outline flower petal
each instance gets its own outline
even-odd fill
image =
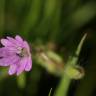
[[[7,39],[14,44],[18,43],[17,42],[14,38],[7,36]]]
[[[14,53],[15,53],[19,50],[17,48],[8,46],[7,48],[6,46],[7,51]]]
[[[11,56],[15,54],[13,50],[13,52],[6,47],[2,47],[1,49],[0,47],[0,57],[7,57]],[[10,47],[9,46],[9,48],[10,48]]]
[[[0,59],[0,66],[9,66],[11,64],[9,63],[10,61],[9,62],[7,58],[7,60],[3,58],[4,59]]]
[[[28,61],[25,67],[25,71],[30,71],[32,67],[32,60],[30,56],[28,59]]]
[[[28,44],[25,40],[24,42],[24,46],[28,51],[29,53],[30,51],[30,49]]]
[[[26,58],[22,58],[22,59],[19,63],[19,65],[17,71],[17,75],[21,74],[23,72],[28,61],[28,59]]]
[[[6,55],[6,51],[8,51],[3,47],[1,48],[0,49],[0,57],[5,56]]]
[[[16,64],[12,64],[11,66],[10,64],[9,72],[8,70],[9,75],[13,75],[15,72],[16,74],[17,66]]]
[[[7,37],[7,39],[16,47],[14,48],[21,47],[22,47],[23,43],[23,40],[22,42],[10,37]]]
[[[15,63],[18,59],[19,60],[21,59],[19,57],[14,55],[15,56],[11,56],[3,58],[0,59],[0,66],[8,66]]]
[[[15,39],[20,42],[22,43],[23,41],[23,39],[18,35],[16,35]]]
[[[9,40],[5,39],[1,39],[1,42],[3,46],[12,46],[12,44]]]

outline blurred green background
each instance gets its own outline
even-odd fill
[[[51,95],[53,94],[59,83],[61,75],[60,74],[60,70],[62,70],[68,58],[68,56],[73,55],[84,33],[88,33],[87,38],[83,46],[79,57],[78,64],[82,66],[83,67],[85,71],[85,77],[79,80],[72,80],[70,87],[69,86],[68,96],[96,96],[96,42],[96,1],[94,0],[0,0],[0,38],[3,38],[7,36],[13,36],[13,37],[18,34],[28,41],[32,50],[33,67],[31,71],[26,73],[26,72],[17,77],[18,76],[12,75],[14,76],[9,76],[7,72],[7,69],[5,68],[0,67],[0,96],[48,96],[48,93],[52,87],[52,91]],[[50,54],[52,58],[56,56],[57,57],[54,59],[58,60],[54,63],[56,63],[59,59],[64,62],[60,64],[47,64],[50,60],[45,63],[46,62],[41,60],[42,58],[41,53],[40,55],[41,50],[45,55],[48,50],[50,50],[55,53],[55,55]]]

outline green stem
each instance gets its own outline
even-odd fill
[[[49,92],[48,96],[51,96],[52,88],[51,88]]]
[[[87,34],[86,32],[81,40],[79,45],[78,46],[78,47],[76,51],[76,55],[79,55],[83,44],[85,39],[86,39]]]
[[[55,92],[54,96],[67,96],[67,93],[71,82],[71,78],[67,76],[65,72],[64,72],[63,76],[58,87],[57,88],[56,92]],[[84,34],[84,35],[81,40],[78,46],[76,51],[76,55],[79,55],[83,44],[85,39],[87,35],[88,34]],[[67,65],[69,66],[78,64],[77,63],[78,57],[73,57],[75,56],[71,57],[72,58],[68,60]]]

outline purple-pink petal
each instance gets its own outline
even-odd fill
[[[23,39],[18,35],[16,35],[15,40],[16,38],[17,42],[23,43]]]
[[[6,47],[2,47],[1,49],[0,47],[0,57],[7,57],[11,56],[15,54],[13,50],[13,52]]]
[[[17,75],[21,74],[24,70],[27,63],[27,58],[26,57],[22,59],[19,63],[17,71]]]
[[[8,70],[9,75],[13,75],[15,72],[16,74],[17,66],[16,64],[12,64],[11,66],[10,64],[9,72]]]
[[[30,49],[28,43],[25,41],[24,42],[24,46],[28,51],[29,53]]]
[[[23,41],[22,40],[22,44],[21,42],[16,40],[16,39],[9,37],[6,38],[16,47],[17,46],[18,46],[22,47],[23,43],[22,45]]]
[[[30,56],[28,59],[28,61],[25,67],[25,71],[30,71],[32,67],[32,60]]]
[[[12,46],[13,45],[9,40],[5,39],[1,39],[1,42],[3,46]]]
[[[21,59],[14,55],[12,56],[11,56],[3,58],[0,59],[0,66],[8,66],[15,63],[18,59],[19,60]]]
[[[14,38],[8,37],[7,38],[12,44],[16,45],[18,43]]]

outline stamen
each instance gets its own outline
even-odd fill
[[[29,56],[28,52],[27,52],[26,48],[22,48],[20,51],[20,53],[15,53],[20,57],[24,57]]]

